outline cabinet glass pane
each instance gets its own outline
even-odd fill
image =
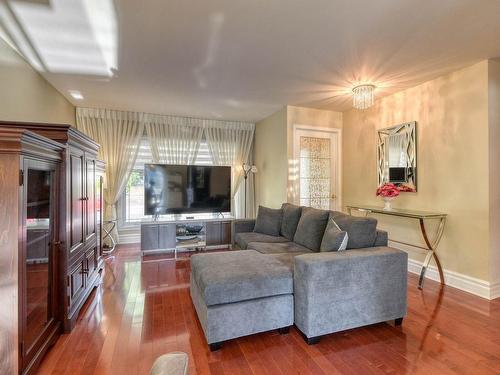
[[[26,347],[29,348],[36,340],[52,317],[50,312],[52,309],[50,305],[51,297],[51,260],[50,245],[51,221],[52,175],[51,171],[37,170],[28,169],[27,188],[27,224],[26,267],[26,331],[24,337]]]

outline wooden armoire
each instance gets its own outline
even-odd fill
[[[14,331],[0,329],[0,341],[6,339],[0,348],[0,355],[8,354],[11,361],[18,361],[13,371],[5,372],[0,363],[0,373],[29,373],[34,371],[50,345],[62,331],[70,331],[73,327],[81,307],[99,281],[103,265],[101,249],[102,201],[102,163],[97,160],[98,144],[70,125],[0,122],[0,159],[1,163],[0,180],[0,207],[4,208],[0,235],[4,236],[0,243],[4,245],[0,254],[0,272],[16,272],[8,263],[9,257],[17,258],[18,274],[8,280],[16,282],[16,287],[11,289],[0,286],[1,299],[6,298],[5,291],[18,293],[9,301],[14,306],[17,302],[19,316],[14,320],[20,324]],[[8,318],[11,313],[7,306],[0,307],[0,320]],[[41,322],[33,330],[28,326],[35,321],[38,316]]]

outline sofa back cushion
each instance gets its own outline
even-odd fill
[[[265,234],[273,236],[279,236],[281,227],[282,215],[282,210],[269,208],[263,206],[259,206],[258,213],[255,223],[254,232]]]
[[[308,207],[303,207],[302,212],[293,240],[296,243],[306,247],[314,251],[319,251],[324,232],[328,221],[329,215],[328,211],[316,209]]]
[[[302,211],[302,207],[298,206],[288,203],[284,203],[281,208],[283,212],[283,215],[281,225],[281,229],[280,231],[281,235],[288,239],[288,240],[293,241],[294,236],[301,216]]]
[[[370,247],[374,246],[377,235],[377,220],[370,217],[358,217],[345,214],[341,212],[334,211],[330,211],[330,217],[336,222],[340,229],[347,232],[348,236],[348,240],[347,249],[353,249]]]

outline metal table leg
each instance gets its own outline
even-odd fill
[[[443,270],[436,252],[437,247],[442,237],[446,221],[446,215],[433,216],[427,219],[435,219],[439,218],[440,222],[438,227],[434,241],[432,243],[429,238],[425,224],[425,217],[417,217],[413,215],[395,212],[389,211],[385,212],[380,210],[374,212],[378,214],[392,214],[398,216],[408,217],[416,219],[418,218],[420,225],[421,233],[425,242],[426,247],[394,240],[393,241],[406,245],[413,246],[426,250],[427,252],[420,274],[418,288],[423,289],[424,280],[426,271],[432,258],[434,258],[440,277],[441,284],[445,283]],[[369,208],[356,207],[355,210],[363,213],[367,216],[374,211]],[[352,211],[353,207],[347,207],[348,214],[352,215]]]
[[[441,217],[439,225],[434,242],[431,243],[427,234],[425,223],[424,219],[421,218],[419,219],[421,232],[427,247],[428,252],[424,261],[421,271],[419,279],[419,283],[418,288],[423,289],[424,280],[426,271],[429,265],[431,258],[434,258],[440,277],[441,284],[445,284],[444,275],[441,264],[439,260],[435,251],[442,237],[446,220],[446,217]]]
[[[108,238],[109,238],[112,246],[107,249],[108,250],[103,250],[103,253],[107,255],[112,253],[116,247],[116,243],[114,239],[111,234],[114,229],[116,225],[116,220],[110,220],[105,222],[104,221],[102,228],[105,233],[105,235],[103,238],[103,242]],[[105,227],[106,224],[111,224],[111,226],[108,231]]]

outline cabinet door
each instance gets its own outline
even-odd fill
[[[221,225],[221,239],[220,243],[223,245],[227,245],[231,244],[231,239],[232,241],[231,234],[231,222],[222,222]]]
[[[22,215],[23,221],[21,227],[27,240],[20,245],[19,259],[19,278],[18,309],[19,315],[20,373],[24,370],[29,363],[35,358],[46,343],[52,331],[59,322],[59,274],[57,258],[57,253],[52,244],[59,239],[59,232],[55,229],[58,222],[59,206],[58,190],[59,186],[59,166],[51,163],[38,160],[24,159],[24,170],[25,174],[21,193],[23,211]]]
[[[163,224],[159,225],[159,249],[172,249],[176,247],[176,224],[172,223],[167,224]]]
[[[97,247],[94,247],[90,249],[92,250],[87,251],[86,255],[87,267],[89,278],[96,271],[98,262]]]
[[[83,182],[84,162],[83,154],[77,150],[71,151],[69,161],[70,175],[70,179],[68,188],[70,196],[70,213],[69,217],[70,223],[70,252],[72,253],[84,243],[84,190]]]
[[[158,230],[159,225],[141,225],[141,250],[151,250],[159,248],[158,237]]]
[[[72,304],[74,300],[78,298],[85,288],[86,274],[87,276],[86,258],[77,263],[75,267],[70,271],[69,278],[69,288],[68,295],[70,300],[70,304]]]
[[[96,206],[95,181],[96,177],[95,174],[96,170],[95,165],[95,159],[85,158],[85,165],[86,169],[85,178],[85,185],[86,189],[85,194],[85,236],[86,240],[87,240],[96,233]]]
[[[221,242],[221,223],[219,222],[207,222],[206,225],[206,245],[209,246],[219,245]]]

